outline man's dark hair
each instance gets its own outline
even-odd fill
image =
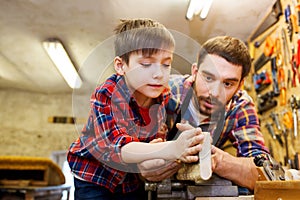
[[[202,46],[199,51],[197,64],[199,68],[201,63],[202,63],[206,55],[210,54],[219,56],[223,58],[229,62],[230,63],[238,66],[242,66],[242,75],[241,80],[249,74],[251,67],[251,59],[248,48],[247,47],[241,40],[233,37],[227,36],[217,36],[206,41]]]

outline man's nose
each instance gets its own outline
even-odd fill
[[[224,94],[224,88],[223,88],[221,83],[217,82],[216,82],[212,84],[209,89],[209,94],[213,97],[217,98]]]

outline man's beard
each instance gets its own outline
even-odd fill
[[[198,96],[197,98],[198,102],[199,110],[201,114],[211,117],[215,114],[223,109],[225,105],[222,104],[218,99],[211,97]],[[205,102],[206,103],[213,105],[213,108],[212,108],[205,106]]]

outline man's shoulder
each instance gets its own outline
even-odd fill
[[[238,90],[236,94],[234,95],[233,100],[237,102],[251,102],[252,104],[253,100],[251,96],[250,96],[246,90]]]
[[[191,76],[188,74],[183,75],[179,74],[171,74],[170,77],[169,81],[169,85],[172,91],[173,90],[175,89],[178,90],[178,88],[182,88],[183,86],[187,85],[187,81],[188,83],[189,81],[189,79],[187,79]],[[192,85],[190,84],[188,84],[188,85]]]
[[[231,112],[241,110],[241,108],[246,108],[246,106],[249,110],[251,107],[251,109],[255,107],[252,98],[247,92],[248,91],[243,90],[239,90],[233,97],[229,105],[230,106],[226,108],[229,110],[231,110]]]

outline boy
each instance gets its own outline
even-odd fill
[[[200,129],[183,130],[187,129],[184,124],[179,124],[178,128],[184,131],[176,141],[161,142],[148,144],[152,141],[161,141],[165,139],[164,135],[159,133],[165,119],[165,107],[168,101],[170,94],[168,83],[175,44],[173,36],[162,24],[149,19],[134,19],[132,20],[122,20],[116,28],[114,67],[117,73],[113,75],[97,88],[91,97],[91,108],[88,121],[80,136],[71,146],[68,153],[68,160],[71,170],[74,175],[75,195],[76,200],[85,199],[141,199],[145,196],[139,176],[136,164],[145,160],[159,158],[172,161],[178,159],[184,162],[193,162],[197,160],[197,156],[192,156],[201,150],[201,143],[203,139]]]

